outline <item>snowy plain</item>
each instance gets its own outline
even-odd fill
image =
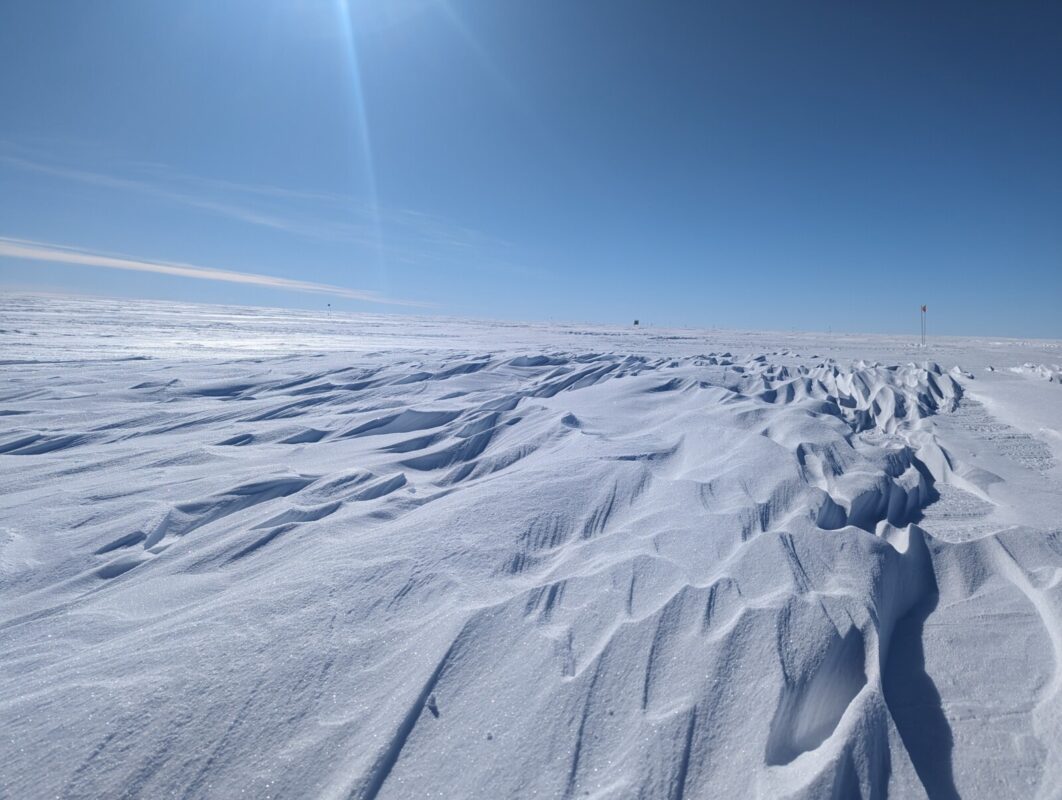
[[[11,295],[0,298],[0,797],[651,798],[809,797],[1055,798],[1062,794],[1062,342],[934,338],[924,351],[909,337],[501,323]]]

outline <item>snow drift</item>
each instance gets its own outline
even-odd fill
[[[1022,425],[1021,406],[1001,400],[1020,375],[952,370],[887,340],[832,346],[780,335],[767,347],[761,336],[638,335],[604,328],[581,340],[564,328],[506,329],[452,322],[463,343],[419,345],[447,328],[422,321],[403,334],[415,347],[305,355],[181,356],[142,344],[131,353],[68,361],[55,343],[32,343],[1,369],[0,609],[0,788],[10,796],[328,797],[1055,797],[1062,785],[1062,627],[1062,509],[1055,429]],[[20,331],[42,330],[55,301],[25,301]],[[961,342],[945,352],[984,361],[987,348]],[[1046,382],[1026,382],[1040,402],[1059,393]],[[322,337],[334,323],[298,321]]]

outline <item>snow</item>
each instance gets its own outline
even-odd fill
[[[1033,364],[1028,362],[1018,367],[1011,367],[1012,371],[1019,374],[1028,374],[1037,376],[1045,380],[1056,383],[1062,383],[1062,365],[1056,364],[1047,365],[1043,364]]]
[[[910,337],[498,323],[10,295],[0,303],[0,796],[17,797],[878,797],[1058,797],[1062,779],[1062,394],[1055,380],[1060,342],[941,338],[922,351]]]

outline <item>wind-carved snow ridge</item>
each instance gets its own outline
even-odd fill
[[[1036,441],[981,423],[968,374],[932,363],[844,361],[786,347],[745,357],[720,349],[693,355],[582,349],[563,346],[346,355],[84,364],[56,379],[53,365],[18,365],[0,392],[4,519],[0,526],[1,634],[2,790],[13,796],[398,797],[944,797],[1049,796],[1060,777],[1062,534],[1018,518],[1004,487],[1020,485],[1052,512],[1053,465],[1028,457]],[[976,538],[933,536],[940,507],[985,520]],[[985,656],[986,626],[1006,644]]]
[[[921,365],[887,366],[861,361],[845,369],[830,359],[811,367],[802,365],[791,371],[786,366],[776,367],[754,358],[751,367],[742,367],[742,373],[749,379],[743,387],[747,394],[758,378],[763,390],[756,397],[770,403],[789,403],[810,398],[824,400],[837,408],[823,408],[823,413],[834,413],[847,421],[857,433],[871,428],[892,434],[905,425],[912,425],[935,412],[953,410],[962,396],[961,386],[951,374],[945,374],[937,363],[927,362]]]
[[[1062,384],[1062,365],[1056,364],[1047,365],[1045,364],[1035,364],[1027,362],[1022,365],[1017,367],[1012,367],[1010,371],[1023,375],[1029,375],[1041,378],[1050,382]]]

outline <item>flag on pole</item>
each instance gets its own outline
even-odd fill
[[[921,311],[924,313],[925,312],[927,312],[927,305],[923,304],[921,307]]]

